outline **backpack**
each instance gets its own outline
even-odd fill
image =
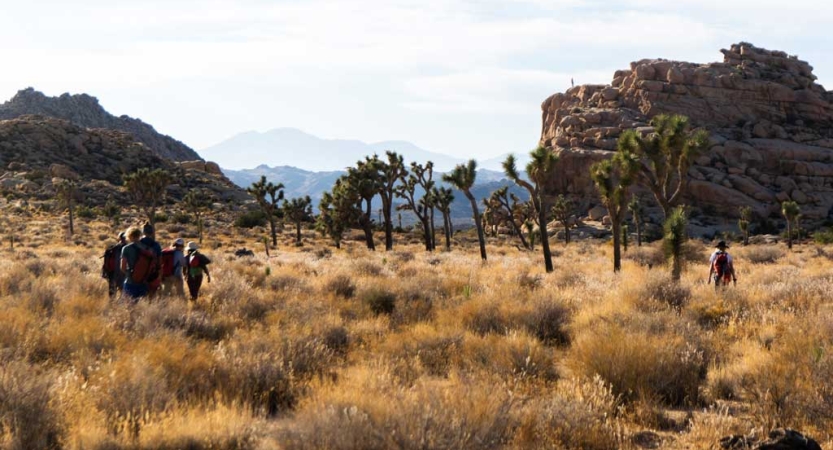
[[[713,268],[716,275],[716,279],[720,280],[727,279],[731,276],[729,264],[728,255],[725,251],[718,251],[713,265]]]
[[[163,248],[161,259],[160,257],[161,274],[163,278],[169,277],[174,275],[175,263],[175,255],[176,249],[172,248]]]
[[[118,243],[107,248],[103,254],[102,275],[103,278],[110,278],[119,270],[118,263],[124,244]]]
[[[159,259],[153,249],[140,245],[136,245],[139,254],[130,274],[130,280],[136,284],[142,284],[152,281],[158,276],[159,270]]]
[[[199,267],[203,267],[211,263],[210,259],[201,253],[197,253],[190,256],[188,260],[190,267],[195,268]]]

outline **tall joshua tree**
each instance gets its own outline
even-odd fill
[[[635,228],[637,241],[637,247],[641,247],[642,243],[642,223],[643,225],[645,211],[641,199],[637,196],[633,196],[628,204],[628,209],[631,213]]]
[[[792,250],[793,242],[793,227],[796,223],[800,215],[801,211],[799,205],[794,201],[786,201],[782,203],[782,213],[786,219],[788,248]]]
[[[302,223],[313,221],[311,198],[308,196],[303,197],[293,198],[289,200],[285,200],[282,206],[282,211],[284,216],[295,225],[296,233],[296,245],[298,246],[302,245],[301,232]]]
[[[385,248],[387,251],[392,250],[393,246],[392,232],[393,232],[392,218],[393,202],[396,184],[402,179],[407,176],[407,171],[402,156],[392,151],[387,151],[385,160],[380,159],[376,155],[368,160],[378,172],[379,177],[378,192],[382,201],[382,207],[385,235]]]
[[[271,237],[273,246],[277,246],[277,218],[280,213],[280,207],[279,202],[284,199],[284,185],[281,183],[275,184],[270,181],[267,182],[266,177],[262,176],[260,180],[252,184],[246,191],[254,197],[259,206],[268,219],[270,225]]]
[[[151,170],[147,168],[141,168],[134,172],[124,176],[123,181],[126,188],[134,203],[142,209],[151,225],[155,225],[156,209],[165,202],[166,198],[167,188],[173,181],[173,177],[168,171],[161,169],[157,169]]]
[[[57,198],[62,206],[68,210],[69,218],[69,236],[74,235],[74,209],[75,197],[77,189],[75,182],[68,180],[62,180],[55,184],[56,194]]]
[[[450,250],[451,246],[452,224],[450,216],[450,208],[454,198],[453,192],[450,188],[442,187],[434,187],[432,191],[432,196],[437,207],[443,216],[443,226],[445,237],[445,246],[447,251]]]
[[[667,259],[671,259],[672,265],[672,280],[676,282],[680,280],[683,266],[683,248],[684,244],[687,239],[687,215],[684,207],[680,206],[673,209],[665,221],[664,226],[663,248]]]
[[[549,210],[548,200],[553,194],[550,187],[554,178],[558,156],[544,146],[540,146],[530,153],[531,160],[526,167],[526,171],[529,181],[522,179],[517,169],[514,155],[509,155],[503,163],[504,172],[510,179],[528,191],[535,210],[536,210],[546,271],[548,273],[553,271],[553,266],[547,231],[547,222]]]
[[[477,230],[479,244],[481,257],[483,261],[487,261],[484,232],[476,199],[470,191],[475,181],[477,164],[475,160],[471,158],[466,165],[460,164],[455,167],[450,173],[443,175],[443,181],[450,183],[464,194],[470,202],[473,213],[473,217]]]
[[[198,228],[199,243],[202,244],[203,238],[203,216],[204,212],[210,209],[212,204],[212,199],[208,191],[201,189],[200,190],[192,189],[183,197],[183,203],[186,209],[193,215]]]
[[[406,172],[401,175],[400,182],[395,188],[395,192],[397,196],[405,200],[405,204],[401,205],[401,209],[413,211],[422,225],[425,245],[427,251],[431,251],[434,249],[433,230],[431,224],[431,217],[430,210],[433,206],[433,201],[430,197],[434,186],[433,175],[433,163],[429,160],[424,166],[414,162],[411,165],[411,169],[409,174]],[[418,200],[416,197],[416,192],[418,188],[422,190],[424,196]]]
[[[747,206],[741,206],[739,210],[740,217],[738,223],[739,228],[742,232],[744,241],[744,245],[749,245],[749,229],[752,216],[752,211],[751,207]]]
[[[621,139],[619,148],[613,157],[593,164],[590,169],[590,174],[599,191],[602,201],[608,210],[612,225],[614,256],[614,272],[619,272],[621,268],[621,227],[626,211],[626,202],[628,190],[634,180],[639,169],[639,162],[636,156],[630,150],[628,145],[621,145]]]
[[[692,130],[689,119],[685,116],[659,114],[650,121],[655,131],[644,138],[635,130],[627,130],[620,136],[618,146],[624,148],[637,155],[640,159],[639,171],[641,184],[650,189],[661,208],[666,218],[672,207],[678,204],[687,189],[688,181],[687,173],[694,158],[708,147],[709,136],[706,130]]]
[[[358,217],[358,223],[364,232],[367,248],[372,251],[375,251],[375,244],[373,235],[372,200],[379,193],[381,182],[379,173],[377,169],[378,159],[367,158],[363,161],[358,161],[355,167],[349,167],[347,176],[345,180],[356,192],[358,196],[358,209],[361,211]]]

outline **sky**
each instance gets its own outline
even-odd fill
[[[627,68],[631,61],[658,57],[696,62],[722,61],[719,50],[741,41],[794,54],[814,65],[820,83],[833,87],[833,37],[828,28],[833,21],[833,3],[821,0],[616,0],[387,0],[141,0],[0,0],[0,99],[5,100],[29,85],[49,95],[85,93],[95,96],[110,113],[140,118],[199,151],[243,131],[293,127],[323,138],[357,139],[367,142],[404,139],[426,149],[463,158],[487,158],[510,152],[526,152],[537,144],[541,127],[541,104],[549,95],[569,89],[571,77],[577,83],[609,83],[615,70]]]

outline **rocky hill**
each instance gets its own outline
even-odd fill
[[[593,162],[609,156],[616,147],[616,140],[624,129],[636,129],[647,134],[649,120],[660,113],[681,114],[690,117],[695,125],[711,132],[711,148],[698,158],[688,174],[691,181],[688,203],[694,205],[695,213],[735,217],[739,206],[748,205],[762,218],[780,219],[780,202],[792,199],[801,205],[803,218],[809,223],[817,225],[833,217],[833,94],[818,84],[809,64],[783,52],[766,50],[747,43],[740,43],[723,50],[724,62],[701,64],[656,59],[633,62],[629,69],[616,71],[610,85],[582,85],[556,94],[543,101],[541,145],[552,148],[562,156],[561,172],[558,176],[562,189],[577,195],[596,195],[587,170]]]
[[[18,92],[12,99],[0,105],[0,120],[13,119],[21,116],[34,114],[64,119],[85,128],[103,128],[122,131],[133,135],[136,141],[141,143],[158,155],[176,161],[190,161],[202,159],[195,151],[176,139],[159,133],[150,125],[139,120],[124,115],[117,117],[109,113],[101,106],[96,98],[86,94],[72,95],[66,93],[58,97],[48,97],[32,88],[28,88]]]
[[[28,115],[9,120],[0,120],[0,195],[4,201],[24,201],[35,206],[40,202],[52,202],[55,193],[54,184],[60,179],[74,180],[79,184],[79,205],[100,206],[110,197],[127,202],[120,187],[123,175],[144,167],[167,169],[176,177],[177,183],[168,189],[171,201],[179,199],[191,188],[203,188],[213,192],[217,201],[234,205],[250,199],[247,193],[226,179],[216,165],[202,161],[175,162],[157,155],[128,133],[116,130],[83,128],[69,121],[51,117]]]

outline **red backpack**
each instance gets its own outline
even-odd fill
[[[174,259],[176,248],[166,248],[162,250],[162,255],[160,259],[161,271],[162,279],[174,275],[175,261],[175,257]]]
[[[116,271],[121,269],[118,266],[118,261],[120,257],[122,249],[125,245],[120,243],[109,247],[105,251],[103,256],[102,273],[102,277],[107,278],[111,277]]]
[[[731,281],[731,268],[729,263],[728,254],[723,251],[718,251],[714,262],[713,267],[715,274],[717,280],[728,282]]]
[[[130,278],[133,283],[140,284],[146,283],[151,281],[158,276],[159,270],[159,259],[153,249],[137,244],[136,245],[139,254],[130,274]]]

